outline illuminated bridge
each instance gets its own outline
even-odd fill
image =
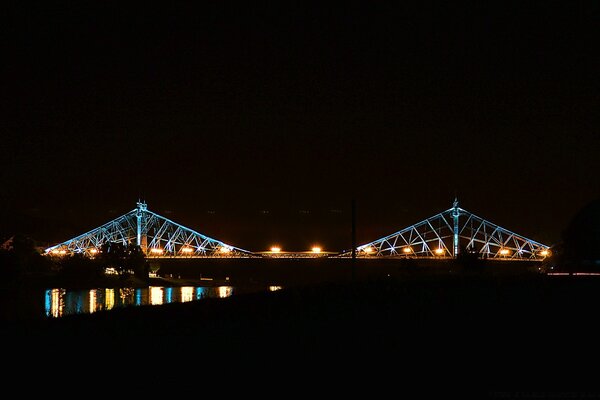
[[[504,260],[542,260],[550,254],[549,246],[533,241],[483,219],[470,212],[459,207],[458,200],[455,200],[452,208],[442,212],[404,229],[369,243],[358,246],[355,253],[357,257],[451,258],[457,258],[462,252],[476,254],[480,257]],[[346,251],[341,254],[342,258],[351,256],[352,251]]]
[[[466,254],[475,254],[482,258],[505,260],[542,260],[550,254],[548,246],[526,238],[483,219],[459,207],[457,199],[451,208],[404,229],[372,242],[358,246],[354,255],[363,258],[455,258],[460,256],[462,251]],[[352,251],[334,252],[324,252],[319,248],[310,252],[262,252],[254,253],[206,236],[148,210],[146,203],[138,202],[135,209],[97,228],[69,240],[46,249],[46,254],[59,255],[78,253],[94,256],[105,243],[116,243],[139,246],[146,257],[154,258],[193,257],[227,257],[236,258],[245,257],[290,258],[323,257],[351,257]]]
[[[209,237],[190,229],[148,210],[146,203],[138,202],[136,208],[125,214],[95,229],[64,242],[46,249],[46,254],[59,255],[81,253],[91,256],[95,255],[105,243],[119,243],[125,245],[135,244],[141,248],[146,257],[250,257],[254,256],[252,252],[230,245]]]

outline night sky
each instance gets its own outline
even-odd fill
[[[350,248],[351,198],[357,199],[358,243],[374,240],[449,208],[456,194],[462,207],[501,226],[549,245],[556,242],[573,214],[600,195],[600,62],[597,36],[600,19],[599,2],[372,2],[247,2],[125,2],[121,1],[25,2],[2,11],[0,190],[0,234],[23,232],[42,242],[61,242],[133,209],[138,198],[145,199],[150,209],[205,234],[246,249],[260,251],[276,243],[290,250],[305,250],[315,243],[334,251]]]

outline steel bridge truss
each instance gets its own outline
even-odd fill
[[[488,258],[508,260],[542,260],[549,255],[549,246],[537,242],[526,238],[483,219],[459,207],[456,199],[453,206],[449,209],[402,230],[377,240],[357,247],[356,252],[357,257],[384,256],[398,257],[443,258],[457,258],[461,251],[478,254],[481,258]],[[341,256],[349,256],[350,252],[345,252]]]
[[[119,243],[125,245],[135,244],[141,248],[146,257],[249,257],[254,256],[252,252],[238,248],[209,237],[190,229],[148,210],[146,203],[138,202],[135,209],[95,229],[69,240],[46,249],[46,254],[62,255],[66,254],[81,253],[92,256],[99,252],[104,243]]]

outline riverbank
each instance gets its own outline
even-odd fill
[[[142,279],[133,275],[106,275],[49,273],[26,275],[12,282],[5,282],[0,289],[0,321],[17,321],[35,318],[43,318],[46,314],[47,300],[43,294],[49,289],[62,289],[68,291],[127,288],[168,287],[215,287],[228,286],[235,287],[235,293],[251,293],[273,287],[295,288],[327,284],[334,285],[388,279],[407,281],[414,279],[435,279],[457,275],[466,276],[473,275],[506,277],[526,277],[538,275],[537,264],[521,262],[495,262],[488,260],[477,265],[465,265],[454,260],[376,259],[335,259],[171,259],[151,260],[158,268],[157,276]],[[86,307],[77,305],[77,309]]]
[[[30,323],[4,330],[5,334],[13,336],[12,343],[29,346],[33,343],[52,343],[53,347],[67,351],[92,347],[106,355],[126,354],[140,356],[149,352],[158,361],[185,354],[186,358],[207,357],[233,360],[268,357],[286,366],[293,360],[321,360],[330,356],[332,364],[350,358],[359,362],[400,364],[429,373],[441,369],[451,376],[482,380],[490,384],[501,380],[549,379],[554,376],[571,377],[575,370],[585,375],[576,359],[599,356],[595,315],[599,302],[600,280],[594,278],[533,276],[523,278],[475,275],[420,276],[416,274],[409,280],[387,279],[367,280],[350,284],[323,284],[286,288],[273,292],[259,292],[233,296],[229,298],[159,306],[142,306]]]

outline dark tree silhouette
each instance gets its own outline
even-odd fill
[[[106,243],[101,246],[100,252],[97,258],[104,268],[114,268],[124,279],[132,273],[137,277],[143,279],[148,279],[149,271],[149,266],[140,247],[136,245],[126,245],[119,243]]]

